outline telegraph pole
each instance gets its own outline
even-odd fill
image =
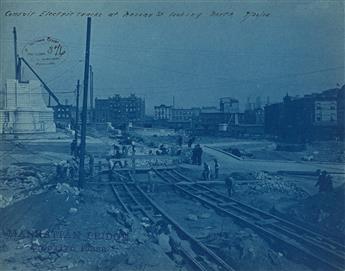
[[[14,44],[14,48],[15,66],[15,79],[19,81],[21,81],[21,60],[18,56],[17,49],[17,36],[16,27],[13,27],[13,32]]]
[[[79,116],[79,94],[80,82],[78,79],[77,83],[76,92],[76,107],[75,124],[75,138],[77,145],[78,143],[78,132]]]
[[[89,74],[89,67],[90,49],[90,45],[91,23],[91,19],[89,16],[87,19],[87,35],[86,40],[85,63],[84,71],[83,98],[82,116],[81,122],[82,120],[81,127],[81,134],[80,153],[79,176],[79,187],[82,188],[85,180],[85,173],[84,166],[85,158],[86,136],[87,109],[88,92]]]
[[[15,79],[18,80],[19,80],[18,75],[18,63],[17,46],[17,36],[16,29],[17,28],[13,27],[13,31],[14,45],[14,49],[15,65]]]
[[[93,94],[93,72],[92,65],[90,65],[90,116],[92,123],[93,121],[94,115],[93,98],[94,97]]]
[[[90,65],[90,108],[92,112],[93,109],[93,72],[92,65]]]

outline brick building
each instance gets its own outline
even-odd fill
[[[344,95],[345,87],[327,90],[320,93],[315,93],[301,97],[293,97],[286,95],[281,103],[272,104],[265,107],[265,112],[264,116],[265,122],[265,133],[271,135],[276,136],[287,142],[304,142],[314,140],[321,140],[344,139]]]
[[[126,125],[130,122],[135,123],[139,123],[143,121],[145,116],[145,100],[133,94],[129,95],[131,96],[125,97],[121,97],[120,95],[116,95],[107,99],[100,99],[96,98],[95,101],[94,117],[96,123],[100,123],[111,122],[113,126],[122,126]]]
[[[158,106],[155,106],[154,109],[154,120],[162,121],[166,121],[171,120],[172,116],[172,106],[169,106],[162,104]]]
[[[54,111],[54,120],[55,124],[61,127],[65,127],[72,123],[74,118],[76,117],[71,114],[74,112],[73,107],[72,105],[64,105],[60,104],[62,105],[57,105],[52,107]]]

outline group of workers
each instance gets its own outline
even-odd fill
[[[80,150],[80,146],[77,144],[77,140],[75,139],[74,138],[70,146],[70,154],[75,157],[78,157],[79,155]]]
[[[79,169],[79,160],[75,157],[70,158],[72,159],[63,160],[56,164],[56,177],[57,179],[72,180],[72,181],[77,177]],[[94,158],[92,154],[88,153],[87,156],[88,162],[87,175],[89,176],[93,176],[94,174]]]
[[[59,179],[69,180],[74,180],[78,174],[79,166],[79,147],[76,140],[74,139],[71,144],[70,152],[72,159],[62,161],[56,165],[56,177]],[[136,152],[136,147],[133,141],[130,146],[125,145],[119,146],[114,143],[112,150],[107,158],[109,174],[109,181],[113,179],[114,170],[117,165],[121,168],[129,167],[128,162],[126,159],[122,162],[121,158],[127,158],[130,148],[132,155],[132,164],[135,165],[134,156]],[[326,171],[317,170],[318,179],[315,185],[319,190],[320,193],[333,191],[333,181],[331,176]],[[220,166],[218,160],[214,158],[213,163],[213,171],[211,168],[210,164],[206,162],[203,163],[202,179],[205,181],[211,181],[219,178],[219,172]],[[192,150],[192,157],[191,155],[192,164],[197,165],[202,165],[202,158],[203,150],[199,144],[196,144]],[[151,193],[155,192],[155,175],[153,171],[149,170],[147,174],[147,181],[144,187],[147,193]],[[232,197],[234,192],[234,179],[230,176],[224,179],[225,188],[229,197]],[[87,153],[88,161],[88,167],[87,176],[94,176],[94,158],[92,154]],[[155,153],[158,155],[168,154],[168,150],[163,143],[159,148],[159,153]],[[195,140],[195,137],[191,137],[188,141],[188,147],[191,148]],[[178,137],[177,145],[181,147],[183,143],[183,137]],[[99,171],[101,171],[101,162],[99,162]]]
[[[195,142],[196,138],[195,136],[190,136],[187,141],[188,148],[191,148],[193,143]],[[177,142],[178,146],[182,147],[183,143],[183,139],[182,135],[179,135],[177,139]]]
[[[80,147],[77,143],[77,139],[73,139],[73,140],[70,145],[70,154],[72,157],[71,159],[63,160],[57,163],[56,166],[56,178],[59,180],[72,180],[72,181],[77,177],[79,170],[79,161]],[[94,160],[94,156],[90,153],[86,153],[87,159],[87,163],[88,165],[86,173],[89,177],[94,175],[94,167],[95,169]]]
[[[214,164],[214,174],[212,174],[212,171],[210,165],[208,163],[204,162],[203,166],[203,170],[202,175],[203,180],[208,181],[210,181],[212,179],[218,179],[219,175],[219,170],[220,166],[217,159],[215,159],[213,160]]]

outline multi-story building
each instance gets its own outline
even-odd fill
[[[172,106],[169,106],[162,104],[158,106],[155,106],[154,109],[154,118],[155,120],[166,121],[171,120],[172,116]]]
[[[192,124],[193,132],[197,134],[216,134],[219,129],[219,125],[222,124],[227,124],[231,122],[231,114],[222,112],[217,108],[215,107],[203,107],[200,111],[198,118],[195,119]]]
[[[95,99],[95,104],[94,115],[96,123],[100,123],[111,122],[115,126],[120,126],[127,125],[129,122],[136,123],[143,121],[145,114],[145,100],[132,94],[128,97],[121,97],[120,95],[116,95],[110,98],[106,99]]]
[[[176,129],[191,129],[192,121],[199,116],[200,108],[194,107],[196,108],[174,108],[173,106],[169,106],[163,104],[154,107],[154,119],[157,125],[162,126],[169,128]]]
[[[54,111],[54,121],[57,126],[61,127],[65,127],[70,124],[72,123],[72,119],[76,118],[73,116],[72,115],[73,110],[72,105],[64,105],[60,104],[52,107]]]
[[[264,110],[261,108],[256,108],[258,109],[245,110],[243,114],[243,119],[242,123],[245,124],[252,124],[263,125],[264,123]]]
[[[285,141],[303,142],[313,140],[322,140],[339,138],[344,139],[344,97],[345,87],[327,90],[320,93],[315,93],[301,97],[293,97],[286,95],[281,103],[272,104],[265,107],[265,133],[277,136]]]
[[[187,108],[189,109],[181,108],[173,108],[172,110],[172,114],[171,121],[176,122],[190,122],[200,114],[200,108]]]

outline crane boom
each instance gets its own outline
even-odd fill
[[[45,83],[41,78],[30,65],[23,57],[18,58],[23,61],[26,65],[33,73],[38,79],[42,84],[43,86],[51,97],[53,97],[53,98],[58,105],[62,105],[61,104],[59,100],[53,92]]]

